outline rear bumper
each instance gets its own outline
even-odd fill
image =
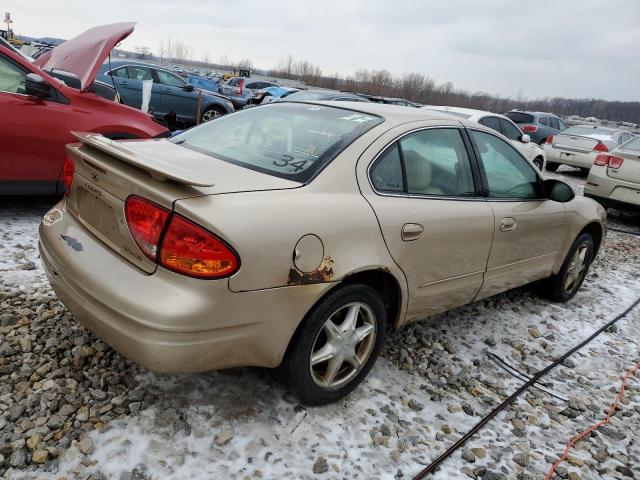
[[[590,169],[595,159],[596,155],[594,152],[587,153],[566,152],[556,149],[545,144],[544,150],[546,155],[547,162],[549,162],[567,165],[579,168]],[[570,153],[571,156],[562,155],[564,153]]]
[[[123,356],[152,370],[171,373],[204,371],[237,366],[253,366],[274,367],[280,363],[293,333],[308,310],[333,285],[328,283],[268,289],[250,292],[234,293],[228,290],[228,280],[204,281],[179,275],[161,268],[151,275],[146,274],[112,251],[89,233],[65,210],[62,202],[55,207],[55,215],[47,214],[40,227],[40,252],[42,261],[55,293],[79,321]]]
[[[624,202],[617,200],[596,195],[585,192],[584,195],[585,197],[590,198],[596,201],[606,208],[611,208],[622,211],[635,212],[640,211],[640,205],[638,204]]]

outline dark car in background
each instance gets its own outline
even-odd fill
[[[197,123],[198,105],[198,90],[178,75],[164,68],[155,65],[125,60],[119,60],[103,64],[97,77],[102,82],[114,83],[122,102],[135,108],[140,108],[142,103],[142,86],[144,80],[152,80],[153,84],[149,107],[152,114],[157,117],[162,117],[174,111],[178,125],[188,127]],[[220,116],[235,111],[232,102],[227,98],[215,92],[205,90],[201,90],[200,121],[208,121]]]
[[[517,124],[522,131],[530,136],[531,141],[543,145],[549,135],[555,135],[568,128],[566,123],[558,116],[551,113],[543,112],[538,112],[519,110],[513,110],[503,114]]]

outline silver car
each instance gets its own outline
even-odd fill
[[[546,169],[550,171],[556,171],[561,163],[588,171],[598,155],[609,152],[632,139],[634,135],[624,130],[591,125],[579,125],[570,127],[560,134],[548,136],[544,148],[547,160]]]

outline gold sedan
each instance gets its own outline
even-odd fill
[[[64,172],[67,196],[44,217],[40,231],[41,256],[55,292],[78,319],[121,354],[155,371],[193,372],[237,366],[281,367],[293,391],[308,405],[336,401],[356,387],[373,367],[387,330],[533,281],[544,280],[551,298],[566,302],[577,292],[605,235],[606,211],[591,199],[576,198],[568,184],[546,179],[502,135],[479,124],[424,110],[366,103],[280,102],[224,116],[169,139],[115,142],[95,134],[76,134],[80,143],[69,146]]]

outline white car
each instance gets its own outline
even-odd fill
[[[479,123],[496,131],[504,135],[515,148],[528,160],[535,165],[538,169],[542,171],[546,164],[546,158],[545,151],[538,145],[531,141],[530,136],[522,132],[516,124],[506,116],[486,111],[464,108],[444,106],[424,106],[422,108],[445,113]]]
[[[632,139],[634,135],[627,131],[619,129],[603,127],[595,125],[579,125],[570,127],[559,134],[548,136],[544,148],[548,161],[545,169],[555,172],[561,163],[588,171],[594,163],[596,156],[609,152]]]

